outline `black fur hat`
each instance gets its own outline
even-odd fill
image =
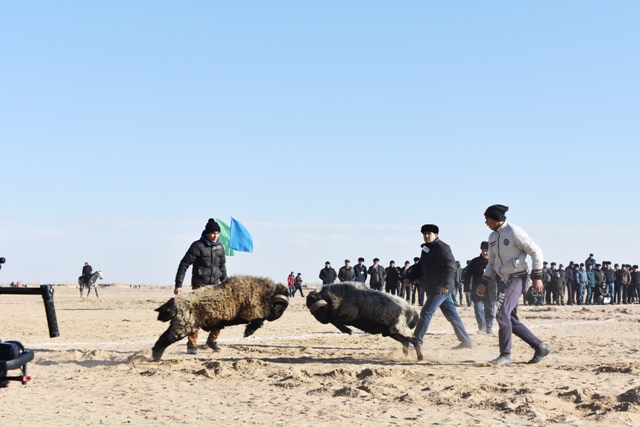
[[[437,225],[433,224],[424,224],[421,228],[421,230],[420,230],[422,234],[427,234],[425,233],[431,232],[435,234],[439,234],[439,229]]]

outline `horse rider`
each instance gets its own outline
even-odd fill
[[[92,268],[87,261],[85,263],[82,270],[82,274],[84,283],[88,285],[90,281],[90,279],[92,275]]]

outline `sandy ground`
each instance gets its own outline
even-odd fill
[[[472,426],[518,426],[575,425],[640,426],[640,357],[639,350],[640,306],[522,307],[520,313],[526,324],[554,350],[540,365],[525,364],[534,352],[516,338],[513,353],[513,366],[494,367],[485,363],[498,355],[497,337],[478,334],[472,308],[460,308],[460,313],[477,346],[469,350],[450,350],[457,342],[449,323],[438,313],[425,340],[425,360],[417,363],[413,350],[405,360],[399,344],[391,339],[359,333],[352,336],[339,333],[333,326],[320,324],[308,312],[301,297],[294,298],[282,318],[259,329],[253,338],[242,338],[243,326],[226,328],[219,339],[224,351],[217,353],[201,348],[197,356],[186,355],[184,341],[169,347],[160,363],[149,362],[150,349],[167,325],[156,320],[154,309],[171,297],[171,288],[114,286],[99,288],[100,296],[81,299],[75,286],[56,286],[55,301],[61,337],[49,338],[41,297],[0,295],[0,339],[16,339],[35,352],[35,360],[28,365],[32,381],[25,386],[15,382],[0,391],[0,426],[161,425],[296,425],[300,426],[337,425],[385,426],[406,425]]]

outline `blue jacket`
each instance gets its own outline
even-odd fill
[[[353,267],[355,274],[355,281],[364,283],[366,281],[367,277],[367,266],[363,264],[362,266],[358,264],[357,264]]]
[[[586,286],[588,281],[587,277],[587,273],[586,270],[582,269],[578,269],[575,273],[575,283],[581,286]]]

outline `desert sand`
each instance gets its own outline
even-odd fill
[[[33,379],[26,385],[14,382],[0,392],[0,426],[191,425],[237,425],[302,426],[335,425],[385,426],[410,425],[469,426],[522,426],[575,425],[640,426],[640,357],[639,350],[640,306],[520,307],[520,316],[533,331],[553,348],[553,353],[538,365],[526,365],[534,352],[521,341],[514,338],[513,366],[495,367],[486,362],[498,355],[497,337],[478,333],[472,307],[458,309],[477,346],[473,349],[450,350],[458,341],[441,313],[437,314],[425,339],[425,360],[417,363],[414,350],[404,359],[400,344],[391,339],[360,333],[346,336],[330,325],[322,325],[309,314],[302,297],[295,296],[281,319],[267,323],[251,338],[242,338],[242,325],[223,329],[219,342],[224,349],[217,354],[201,347],[197,356],[185,354],[185,340],[169,347],[158,364],[149,360],[151,346],[168,325],[157,321],[154,309],[173,296],[171,287],[113,285],[99,288],[100,297],[80,298],[76,285],[55,286],[55,303],[61,337],[49,338],[41,297],[0,295],[0,340],[19,340],[36,355],[28,370]],[[201,331],[200,342],[204,345],[205,333]]]

